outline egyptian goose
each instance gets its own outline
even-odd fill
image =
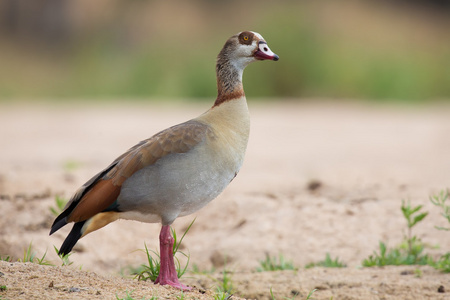
[[[63,212],[55,220],[49,233],[52,234],[68,223],[76,222],[58,252],[63,255],[69,253],[80,238],[118,219],[126,219],[152,223],[162,222],[160,234],[160,273],[155,283],[173,286],[182,289],[190,289],[178,281],[173,258],[173,238],[170,231],[170,226],[176,218],[194,213],[219,195],[238,173],[243,162],[249,136],[250,120],[242,83],[243,70],[249,64],[258,60],[272,60],[276,61],[280,58],[271,51],[262,36],[256,32],[244,31],[229,38],[218,55],[216,67],[218,95],[211,109],[198,117],[162,131],[146,140],[142,141],[117,158],[107,167],[84,184],[75,194],[67,204]]]

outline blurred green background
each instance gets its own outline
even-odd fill
[[[0,101],[19,99],[51,99],[57,101],[72,99],[106,99],[119,98],[154,99],[173,98],[210,100],[216,96],[215,70],[215,58],[228,37],[242,30],[253,30],[262,34],[273,51],[281,57],[279,63],[267,62],[251,65],[244,74],[244,84],[247,96],[298,99],[311,98],[366,99],[380,101],[403,101],[418,102],[450,98],[450,1],[378,1],[374,0],[308,1],[217,1],[75,0],[1,0],[0,8]]]

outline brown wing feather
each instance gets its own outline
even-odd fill
[[[139,143],[120,156],[107,168],[95,176],[79,189],[66,207],[73,211],[65,212],[68,217],[66,222],[78,222],[86,220],[103,211],[115,202],[120,192],[123,182],[143,167],[151,165],[164,156],[175,153],[185,153],[204,140],[206,136],[212,134],[211,129],[206,125],[197,121],[192,120],[164,130],[150,138]]]
[[[138,170],[146,166],[151,165],[161,158],[167,155],[177,153],[184,153],[188,151],[205,139],[206,135],[211,133],[210,128],[205,124],[195,121],[188,121],[188,122],[177,125],[163,131],[157,134],[151,138],[144,141],[139,147],[130,149],[126,154],[122,156],[115,166],[106,174],[105,178],[111,178],[115,185],[121,186],[123,182]]]
[[[105,180],[99,179],[95,184],[81,199],[76,207],[72,212],[69,217],[67,221],[70,222],[78,222],[86,220],[90,218],[94,215],[104,210],[114,202],[117,198],[120,192],[120,187],[113,185],[112,180]]]

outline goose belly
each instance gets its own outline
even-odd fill
[[[118,199],[119,209],[123,211],[134,211],[144,216],[148,214],[148,222],[154,222],[155,215],[159,216],[163,224],[170,224],[176,217],[188,215],[198,210],[219,195],[236,175],[242,164],[243,157],[237,160],[225,155],[203,151],[201,147],[187,153],[171,154],[159,160],[154,164],[140,170],[124,182]]]

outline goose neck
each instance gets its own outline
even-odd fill
[[[226,101],[243,97],[244,93],[242,82],[243,69],[242,67],[226,58],[219,58],[216,65],[217,87],[218,91],[218,95],[215,104],[215,106],[220,104]]]

